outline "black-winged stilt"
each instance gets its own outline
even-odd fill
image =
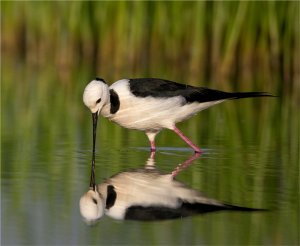
[[[195,152],[200,153],[200,149],[176,127],[176,123],[186,120],[200,111],[227,100],[254,97],[273,96],[264,92],[225,92],[202,87],[197,87],[181,84],[163,79],[149,78],[124,79],[117,81],[109,87],[103,79],[96,78],[87,85],[83,94],[83,99],[84,103],[91,111],[93,116],[94,134],[95,135],[97,120],[99,114],[120,125],[126,128],[144,131],[149,139],[152,151],[156,151],[155,141],[155,137],[162,129],[166,128],[172,130],[190,146]]]
[[[173,219],[222,210],[241,211],[265,211],[262,209],[249,208],[226,204],[215,199],[207,197],[200,192],[185,185],[173,178],[184,168],[181,166],[190,165],[192,161],[198,158],[200,154],[196,154],[176,168],[172,173],[166,174],[161,172],[155,168],[154,158],[149,158],[146,164],[145,168],[122,172],[114,175],[98,185],[93,184],[89,191],[84,194],[80,199],[80,212],[83,217],[88,223],[92,223],[101,218],[104,214],[118,220],[158,220]]]

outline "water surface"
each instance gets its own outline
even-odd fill
[[[258,99],[265,101],[260,110],[267,112],[259,122],[254,115],[258,112],[253,111],[246,121],[238,117],[231,120],[231,114],[243,115],[242,104],[246,107],[254,107],[255,101],[231,102],[216,107],[209,112],[204,112],[184,124],[178,124],[181,129],[203,148],[203,154],[177,176],[178,180],[212,198],[231,204],[248,207],[271,209],[269,212],[257,213],[228,212],[224,211],[168,221],[150,222],[128,221],[118,221],[105,216],[93,226],[88,226],[81,217],[79,211],[79,198],[88,189],[91,157],[91,120],[90,113],[82,107],[82,119],[78,121],[78,115],[67,110],[53,123],[50,116],[44,123],[40,116],[44,113],[39,111],[39,115],[30,127],[31,131],[24,131],[24,121],[14,122],[8,127],[15,130],[3,133],[2,140],[3,153],[2,160],[2,242],[9,245],[24,244],[138,244],[146,245],[163,244],[296,244],[298,240],[299,221],[298,216],[298,166],[296,150],[290,142],[294,137],[283,135],[287,122],[279,115],[278,119],[281,124],[271,121],[273,111],[278,104],[276,99]],[[124,129],[101,118],[98,130],[96,161],[96,179],[98,183],[121,171],[143,167],[149,156],[147,137],[142,133]],[[166,130],[157,136],[158,151],[155,158],[157,168],[166,173],[172,172],[176,166],[189,158],[193,153],[173,132]],[[44,128],[45,123],[50,128]],[[264,111],[266,106],[269,110]]]

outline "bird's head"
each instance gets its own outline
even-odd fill
[[[103,199],[96,189],[96,190],[91,189],[83,195],[80,199],[79,205],[80,207],[80,212],[82,216],[87,222],[91,222],[95,221],[99,219],[103,216],[104,212],[104,209],[105,205]]]
[[[85,88],[83,95],[83,100],[84,104],[88,107],[93,114],[97,113],[98,114],[99,114],[102,108],[107,102],[109,99],[109,91],[108,86],[104,80],[99,78],[96,78],[96,79],[90,82]]]

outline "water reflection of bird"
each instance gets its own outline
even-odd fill
[[[120,220],[158,220],[173,219],[222,210],[250,211],[254,211],[258,209],[255,209],[235,206],[226,204],[211,198],[206,197],[200,192],[194,189],[189,188],[181,182],[174,179],[178,172],[189,165],[195,159],[199,157],[196,155],[189,159],[184,164],[179,166],[170,174],[163,174],[155,168],[153,157],[149,159],[144,169],[140,169],[118,173],[100,184],[96,185],[94,189],[91,189],[80,198],[80,211],[83,217],[88,221],[94,221],[102,217],[104,213],[112,218]]]
[[[155,137],[162,129],[166,128],[174,131],[181,138],[196,152],[202,152],[199,148],[176,127],[176,123],[186,120],[200,111],[227,100],[243,98],[267,96],[272,96],[264,92],[226,92],[210,89],[203,87],[197,87],[181,84],[166,80],[153,78],[125,79],[120,80],[114,83],[109,87],[103,79],[96,78],[87,85],[84,91],[83,98],[84,103],[91,111],[93,115],[94,126],[94,130],[96,129],[97,119],[99,113],[120,125],[126,128],[140,130],[145,132],[151,144],[151,151],[156,151],[155,141]]]

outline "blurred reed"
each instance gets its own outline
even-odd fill
[[[182,1],[75,1],[37,2],[33,1],[15,2],[2,2],[1,18],[2,26],[1,45],[4,62],[12,61],[13,67],[24,64],[32,68],[52,66],[57,74],[59,82],[69,89],[75,88],[65,84],[71,83],[74,72],[79,67],[89,68],[89,80],[96,74],[110,81],[123,77],[135,77],[142,76],[161,77],[197,85],[213,86],[220,89],[237,90],[250,89],[269,90],[278,95],[289,95],[297,101],[295,91],[299,91],[299,29],[299,2],[278,2],[268,1],[264,2],[246,1],[238,2]]]

